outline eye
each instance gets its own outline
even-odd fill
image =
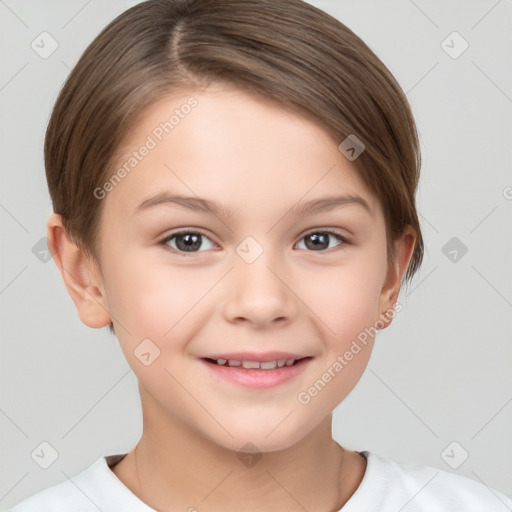
[[[326,230],[324,231],[317,231],[311,232],[304,236],[299,244],[305,241],[306,248],[315,251],[320,251],[332,248],[335,245],[331,245],[330,240],[335,239],[339,242],[337,245],[343,245],[349,241],[343,236],[333,231]]]
[[[203,239],[208,240],[210,247],[206,243],[206,250],[213,248],[214,244],[205,234],[200,231],[185,230],[181,230],[165,237],[160,243],[160,244],[168,246],[176,252],[189,253],[201,252],[199,248],[205,249],[205,244],[203,243]]]

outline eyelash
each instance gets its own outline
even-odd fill
[[[168,246],[168,242],[180,235],[189,234],[198,234],[206,238],[210,239],[206,233],[199,229],[184,229],[173,232],[160,241],[159,244],[164,246],[173,252],[185,256],[189,256],[197,254],[203,251],[196,252],[192,252],[188,253],[183,251],[180,251]]]
[[[336,248],[341,249],[346,245],[349,245],[349,240],[344,236],[337,232],[333,230],[327,229],[315,229],[305,233],[300,239],[299,242],[301,242],[306,238],[311,235],[316,234],[324,234],[329,235],[336,239],[341,243],[332,248],[317,251],[309,250],[307,252],[315,253],[314,252],[324,253]]]
[[[199,229],[183,229],[174,232],[168,235],[158,243],[165,247],[166,247],[173,252],[185,256],[190,256],[198,254],[204,251],[190,252],[181,251],[166,245],[173,239],[181,235],[188,234],[198,234],[208,239],[213,243],[214,243],[205,232]],[[340,242],[342,243],[336,247],[350,244],[349,240],[346,237],[335,231],[327,229],[315,229],[304,234],[299,241],[303,241],[307,237],[314,234],[326,234],[332,236]],[[312,251],[307,252],[326,252],[331,249]]]

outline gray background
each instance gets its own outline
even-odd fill
[[[351,449],[369,450],[401,462],[429,465],[464,475],[512,495],[512,468],[511,303],[512,299],[510,222],[512,203],[511,151],[512,105],[512,4],[511,0],[449,1],[404,0],[364,1],[311,1],[335,16],[361,36],[393,72],[409,97],[419,128],[423,157],[419,204],[427,251],[421,272],[401,298],[404,308],[391,327],[380,334],[367,371],[351,395],[334,411],[335,437]],[[114,16],[138,2],[86,0],[50,1],[0,0],[1,66],[0,70],[1,150],[0,220],[2,233],[0,292],[2,319],[1,327],[0,478],[0,508],[6,508],[39,489],[70,478],[102,456],[131,450],[141,434],[141,414],[136,381],[113,336],[107,330],[95,331],[82,325],[52,260],[45,262],[39,245],[51,207],[44,176],[42,150],[45,126],[60,86],[86,46]],[[59,43],[55,53],[43,59],[30,45],[45,30]],[[55,448],[59,458],[46,470],[30,456],[45,441]],[[470,44],[465,53],[453,58],[463,48],[461,39],[451,37],[442,46],[442,41],[455,30]]]

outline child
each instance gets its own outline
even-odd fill
[[[12,512],[249,511],[500,511],[512,508],[511,498],[478,482],[429,467],[398,464],[368,451],[352,452],[333,441],[331,429],[332,411],[356,386],[370,357],[376,332],[392,323],[401,285],[421,266],[423,243],[415,203],[420,161],[416,127],[405,95],[384,65],[360,39],[337,20],[301,0],[149,0],[130,9],[113,21],[90,45],[70,75],[56,103],[45,138],[45,166],[55,213],[48,219],[48,241],[64,281],[84,324],[96,328],[110,326],[139,382],[144,422],[143,436],[131,452],[103,457],[73,479],[41,491],[13,508]]]

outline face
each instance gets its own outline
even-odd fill
[[[299,441],[321,423],[355,386],[364,371],[372,349],[371,336],[363,344],[361,332],[374,326],[381,313],[392,306],[388,284],[389,279],[384,218],[378,202],[362,183],[352,165],[337,148],[337,143],[318,125],[228,87],[217,85],[198,93],[169,96],[148,110],[124,143],[115,169],[130,169],[104,188],[100,235],[101,289],[123,351],[140,384],[144,411],[157,421],[183,425],[218,444],[235,451],[249,441],[261,451],[281,450]],[[171,130],[165,123],[177,108],[179,113]],[[225,367],[209,360],[226,360]]]

